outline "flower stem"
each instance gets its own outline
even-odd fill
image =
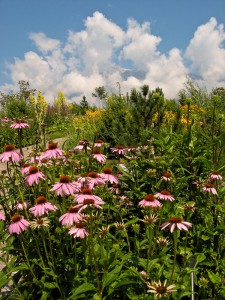
[[[174,272],[176,263],[177,247],[177,228],[175,228],[173,236],[174,238],[174,252],[173,267],[172,272],[170,277],[170,281],[174,280],[173,279]]]

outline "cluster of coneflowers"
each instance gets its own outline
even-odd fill
[[[106,167],[107,157],[102,151],[103,141],[97,140],[91,148],[88,141],[83,140],[68,153],[58,148],[57,144],[53,142],[48,142],[48,148],[42,153],[34,153],[25,163],[23,155],[16,150],[13,144],[9,144],[4,147],[4,151],[0,156],[0,161],[20,168],[21,175],[24,181],[25,186],[33,188],[38,185],[43,181],[48,182],[48,174],[45,174],[46,167],[52,166],[57,167],[66,166],[70,164],[69,158],[71,153],[77,153],[84,152],[89,155],[91,159],[97,162],[101,167],[101,172],[91,171],[86,174],[78,174],[81,169],[78,163],[74,168],[74,172],[73,177],[67,175],[61,175],[58,182],[53,183],[49,189],[48,197],[42,194],[37,196],[32,207],[28,207],[26,200],[20,200],[12,210],[17,212],[11,216],[11,222],[8,226],[8,230],[10,234],[20,234],[30,226],[33,230],[44,226],[48,227],[50,222],[47,217],[49,213],[58,210],[58,203],[51,203],[51,193],[57,195],[61,199],[71,197],[71,204],[65,213],[59,217],[59,222],[70,230],[67,232],[74,237],[83,239],[90,233],[86,222],[87,218],[86,212],[92,215],[92,209],[102,210],[105,203],[100,197],[94,194],[95,187],[100,186],[106,186],[112,193],[119,194],[120,178],[120,174],[114,175],[111,167]],[[146,194],[143,199],[139,201],[138,206],[147,211],[146,215],[142,221],[148,224],[156,222],[159,218],[154,214],[148,214],[152,210],[158,211],[166,203],[174,202],[175,199],[168,189],[168,184],[173,178],[172,174],[166,171],[162,175],[161,179],[165,184],[165,188],[159,192],[154,194]],[[161,231],[169,227],[171,234],[177,230],[183,230],[187,231],[193,225],[189,222],[185,221],[179,216],[171,216],[168,221],[160,225]],[[207,182],[194,182],[205,192],[218,195],[213,183],[223,179],[219,171],[212,171]],[[148,284],[149,292],[157,294],[158,297],[170,292],[174,291],[174,285],[166,286],[166,281],[163,285],[160,281]],[[134,155],[146,147],[137,148],[132,146],[128,147],[119,146],[110,149],[112,153],[118,156]],[[13,128],[27,128],[26,122],[19,122],[12,124]],[[157,237],[157,244],[168,244],[167,240],[161,237]],[[5,221],[6,219],[5,215],[2,211],[0,214],[0,220]],[[184,205],[183,209],[194,209],[193,205]],[[20,209],[26,212],[20,214]],[[127,171],[126,166],[122,168]],[[120,197],[122,202],[123,196]]]

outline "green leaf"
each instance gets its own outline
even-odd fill
[[[122,265],[117,265],[112,271],[107,274],[106,275],[103,280],[103,288],[106,288],[107,287],[113,282],[117,279],[121,271]]]
[[[199,263],[206,259],[206,257],[204,253],[202,253],[198,255],[197,258],[198,263]]]
[[[48,289],[53,289],[58,288],[58,287],[57,283],[53,282],[43,282],[45,288],[46,287]]]
[[[93,284],[89,283],[84,283],[81,285],[76,289],[75,290],[72,295],[72,297],[77,296],[90,291],[96,291],[96,288]],[[73,299],[75,298],[70,298]]]
[[[202,240],[206,241],[210,239],[211,238],[205,235],[202,235],[201,238]]]
[[[221,276],[220,276],[217,274],[216,274],[209,270],[208,272],[207,270],[208,275],[210,279],[213,284],[220,284],[221,282]]]
[[[225,231],[225,225],[220,225],[216,227],[215,230],[218,230]]]
[[[139,221],[139,218],[133,218],[133,219],[125,223],[126,226],[133,224]]]
[[[11,279],[6,277],[8,276],[4,275],[0,277],[0,289],[4,287],[10,280]]]

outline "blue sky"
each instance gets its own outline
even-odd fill
[[[104,85],[109,92],[115,90],[118,81],[124,93],[132,88],[147,84],[153,89],[158,86],[162,87],[167,98],[175,97],[188,76],[197,78],[197,83],[206,86],[209,90],[217,86],[225,86],[225,42],[225,35],[223,27],[225,23],[225,0],[142,0],[138,1],[126,0],[19,0],[0,0],[0,91],[6,92],[16,89],[19,80],[28,80],[33,88],[43,91],[48,101],[52,102],[58,91],[63,91],[69,100],[78,102],[85,95],[90,98],[95,87]],[[130,70],[124,73],[125,68]]]

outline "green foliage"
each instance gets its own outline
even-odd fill
[[[65,155],[55,159],[50,159],[48,164],[38,164],[39,171],[45,173],[45,178],[30,186],[26,181],[27,174],[21,175],[21,162],[8,162],[7,169],[0,177],[0,204],[6,220],[0,220],[1,260],[4,265],[0,278],[0,288],[5,287],[9,282],[13,282],[13,290],[6,295],[6,299],[90,299],[103,300],[138,299],[149,300],[154,298],[153,289],[167,299],[189,299],[191,295],[190,277],[194,278],[196,299],[224,299],[225,295],[224,283],[225,261],[224,231],[225,213],[224,203],[225,189],[220,178],[214,179],[211,174],[225,177],[225,126],[222,114],[224,104],[223,89],[217,88],[211,95],[200,99],[201,89],[188,82],[187,91],[182,91],[182,109],[176,101],[165,100],[161,88],[151,91],[146,84],[138,92],[135,88],[125,97],[113,94],[107,97],[104,110],[89,110],[85,99],[76,109],[80,112],[75,116],[61,93],[52,108],[52,119],[47,126],[46,131],[54,127],[54,132],[61,132],[68,135],[72,132],[70,140],[90,138],[83,150],[76,150],[74,143]],[[60,195],[52,191],[52,186],[60,181],[60,175],[70,176],[70,182],[84,181],[86,173],[86,181],[95,180],[92,192],[88,191],[86,203],[75,198],[81,191]],[[18,214],[30,222],[35,221],[40,225],[43,217],[49,220],[48,226],[41,226],[35,229],[30,226],[19,234],[9,234],[9,227],[12,223],[11,216]],[[69,208],[78,204],[78,200],[83,225],[76,221],[68,226],[62,225],[59,219]],[[36,199],[41,195],[45,195],[48,201],[57,208],[35,217],[29,209],[37,204]],[[99,162],[92,156],[94,137],[102,138],[105,143],[98,149],[108,157],[105,163]],[[86,237],[69,235],[69,229],[80,229],[84,226],[89,231]],[[128,146],[132,144],[139,147],[124,149],[121,154],[111,153],[110,146],[123,145]],[[111,180],[97,185],[96,180],[103,177],[103,168],[108,168],[108,174],[115,176]],[[152,200],[146,200],[146,195],[154,195],[160,203],[161,207],[151,206]],[[2,128],[3,135],[10,144],[9,127]],[[192,223],[185,229],[177,226],[183,221]],[[172,196],[174,200],[161,199],[158,193]],[[18,210],[18,201],[29,206],[25,209]],[[174,291],[170,293],[164,292],[174,283]],[[197,114],[201,110],[204,122]],[[141,202],[144,198],[148,204],[147,207]],[[163,229],[162,225],[169,221],[168,226]],[[104,203],[98,202],[100,197]]]

